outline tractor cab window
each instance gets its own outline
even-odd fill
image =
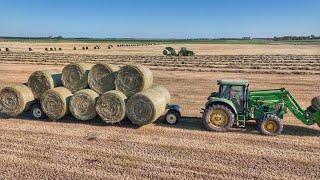
[[[221,98],[225,98],[231,100],[235,107],[239,113],[242,113],[244,109],[244,86],[237,86],[225,85],[221,87],[220,92],[220,96]]]

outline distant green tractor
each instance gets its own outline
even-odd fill
[[[289,91],[284,88],[279,89],[259,90],[249,91],[249,83],[245,80],[218,80],[219,92],[213,92],[209,97],[204,110],[202,119],[205,126],[208,130],[215,131],[227,131],[232,127],[234,123],[239,127],[245,127],[248,120],[254,120],[257,122],[257,126],[261,134],[272,136],[281,134],[283,130],[283,124],[282,120],[288,109],[292,112],[294,116],[306,125],[312,125],[316,123],[320,126],[320,96],[313,99],[311,105],[305,111],[291,94]]]
[[[188,48],[182,47],[181,49],[177,54],[176,51],[174,48],[170,47],[166,47],[164,51],[163,52],[164,55],[169,56],[194,56],[194,52],[189,50],[186,49]]]
[[[166,47],[164,51],[163,49],[163,55],[170,56],[177,56],[177,54],[174,48],[170,47]]]
[[[186,49],[188,48],[182,47],[178,54],[180,56],[194,56],[194,52],[189,50]]]

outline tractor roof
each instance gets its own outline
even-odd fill
[[[221,80],[218,80],[218,84],[221,85],[241,85],[248,86],[248,84],[249,84],[247,80],[232,80],[225,79]]]

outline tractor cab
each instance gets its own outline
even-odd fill
[[[228,100],[232,102],[236,110],[236,112],[238,115],[242,115],[246,112],[248,103],[248,85],[249,87],[248,81],[244,80],[220,80],[218,81],[219,89],[219,98],[227,99]]]

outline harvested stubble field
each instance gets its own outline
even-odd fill
[[[168,178],[234,178],[251,179],[255,178],[268,179],[274,178],[279,179],[320,179],[320,128],[316,125],[309,127],[303,125],[289,113],[285,119],[285,126],[283,135],[272,137],[261,136],[254,128],[254,123],[250,124],[248,129],[235,128],[232,132],[224,133],[209,132],[204,129],[200,121],[200,112],[208,96],[213,90],[217,90],[216,79],[227,78],[247,79],[251,82],[250,89],[260,89],[286,87],[305,108],[310,105],[312,97],[318,96],[320,92],[319,64],[320,60],[318,54],[286,55],[249,55],[238,56],[224,55],[218,56],[208,55],[198,56],[194,59],[172,59],[164,57],[139,55],[135,56],[58,54],[13,52],[8,53],[0,52],[0,89],[8,84],[25,82],[33,71],[41,69],[61,70],[66,62],[85,60],[95,62],[100,60],[119,64],[124,64],[128,62],[138,62],[147,65],[153,69],[156,83],[164,85],[171,92],[172,100],[182,106],[183,119],[177,126],[171,126],[158,122],[138,129],[126,122],[116,126],[106,125],[97,119],[89,122],[80,122],[69,116],[57,122],[47,121],[34,121],[26,114],[18,118],[8,119],[1,115],[0,124],[0,164],[0,179],[8,178],[13,179],[27,177],[38,178],[76,178],[80,179],[105,178]],[[244,70],[228,67],[221,68],[209,67],[209,72],[200,72],[202,60],[211,65],[234,63]],[[185,64],[191,64],[190,71],[180,71],[186,68]],[[181,67],[174,64],[175,61],[180,62],[186,62]],[[257,58],[261,61],[251,61],[250,58]],[[249,68],[254,65],[263,69]],[[268,62],[262,58],[269,58]],[[285,69],[276,69],[283,66]]]

